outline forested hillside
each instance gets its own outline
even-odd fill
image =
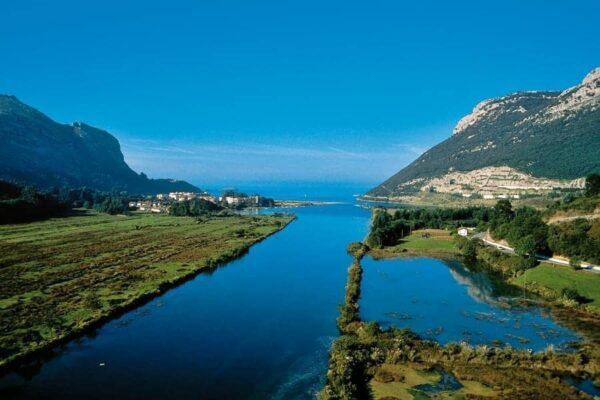
[[[143,174],[137,174],[126,164],[117,139],[107,132],[82,123],[75,123],[71,125],[57,123],[33,108],[21,102],[14,96],[0,95],[0,179],[35,185],[42,188],[70,186],[71,187],[88,187],[99,190],[124,190],[134,193],[152,193],[174,191],[198,191],[196,187],[186,182],[167,179],[149,179]]]
[[[600,68],[589,73],[581,84],[561,92],[525,92],[485,101],[476,106],[472,113],[463,118],[457,125],[452,136],[429,150],[408,166],[368,193],[372,196],[392,196],[416,192],[425,185],[430,178],[441,176],[451,171],[470,171],[491,166],[507,166],[537,177],[569,179],[579,178],[600,170]]]

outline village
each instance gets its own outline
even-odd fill
[[[221,196],[216,196],[206,192],[180,192],[160,193],[153,196],[149,196],[129,201],[128,206],[130,210],[135,211],[155,213],[168,213],[172,204],[176,202],[180,202],[196,200],[203,200],[225,208],[240,209],[258,207],[272,207],[276,204],[274,200],[257,194],[249,195],[231,190],[225,191]]]

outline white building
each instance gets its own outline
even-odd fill
[[[177,201],[191,200],[197,197],[197,194],[193,192],[170,192],[168,195],[169,199],[171,199]]]
[[[464,228],[459,228],[458,231],[458,235],[462,236],[463,237],[467,237],[468,235],[468,229],[463,227]]]
[[[213,203],[217,204],[217,198],[214,196],[208,194],[204,194],[200,196],[199,195],[199,199],[207,201]]]
[[[225,196],[224,198],[225,202],[229,205],[238,205],[243,202],[243,198],[240,197],[230,196]]]

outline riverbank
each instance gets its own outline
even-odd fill
[[[0,227],[0,326],[1,367],[5,368],[10,364],[88,331],[126,311],[132,309],[203,271],[209,270],[244,254],[251,245],[282,229],[293,220],[293,216],[244,216],[210,217],[199,220],[188,217],[174,217],[162,215],[136,214],[129,216],[112,216],[90,212],[82,216],[52,219],[47,221]]]
[[[468,198],[453,196],[448,194],[421,192],[415,195],[409,195],[393,197],[383,197],[369,196],[365,195],[357,197],[357,200],[368,203],[395,205],[398,207],[406,206],[430,208],[428,207],[441,208],[456,208],[478,206],[493,207],[499,199]],[[544,209],[552,204],[552,199],[543,196],[520,199],[511,199],[511,201],[516,207],[527,206],[533,207],[539,209]]]
[[[576,270],[571,267],[552,265],[545,263],[541,263],[535,267],[523,270],[518,268],[520,264],[519,257],[513,254],[504,253],[489,247],[476,246],[476,260],[477,266],[490,272],[507,284],[519,287],[540,297],[550,309],[553,316],[563,324],[574,330],[583,334],[587,341],[600,348],[600,274],[585,270]]]
[[[472,346],[465,343],[440,345],[436,342],[422,339],[408,330],[390,329],[382,330],[376,322],[361,321],[358,302],[362,278],[361,253],[357,253],[349,271],[345,302],[341,307],[338,322],[341,335],[332,345],[326,384],[320,395],[321,399],[373,398],[378,399],[404,399],[429,398],[429,394],[449,398],[527,398],[550,399],[560,398],[587,399],[592,398],[574,387],[573,382],[597,380],[600,375],[600,360],[598,347],[590,343],[583,343],[573,352],[556,352],[551,348],[538,353],[506,347]]]

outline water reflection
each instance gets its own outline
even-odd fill
[[[578,339],[575,333],[552,320],[545,309],[508,286],[500,285],[485,272],[470,269],[457,260],[440,260],[428,258],[398,259],[378,261],[367,258],[363,262],[365,272],[363,278],[361,306],[361,312],[365,320],[376,320],[384,326],[410,327],[422,336],[442,342],[465,341],[474,344],[510,345],[514,347],[541,350],[552,344],[556,348],[567,348],[570,343]]]
[[[468,266],[456,259],[439,260],[447,266],[452,277],[459,284],[465,286],[469,295],[475,300],[499,307],[514,307],[520,304],[528,304],[535,303],[536,299],[529,293],[515,286],[509,285],[494,277],[484,270],[480,269],[477,265]]]

